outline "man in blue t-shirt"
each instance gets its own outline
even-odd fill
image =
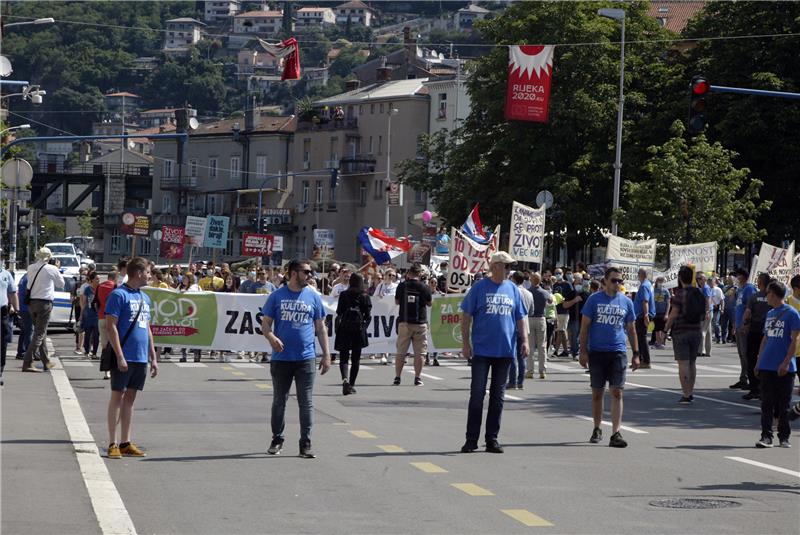
[[[142,457],[146,455],[130,439],[130,434],[134,402],[139,391],[143,390],[146,378],[148,361],[151,367],[151,378],[155,378],[158,372],[158,366],[150,327],[151,313],[151,299],[139,289],[146,285],[149,277],[149,262],[143,258],[137,257],[130,260],[126,265],[127,281],[110,293],[105,305],[105,316],[108,341],[116,356],[116,366],[111,369],[111,395],[108,411],[108,427],[110,442],[108,448],[108,458],[119,458],[123,456]],[[120,443],[116,441],[117,422],[120,422]]]
[[[467,359],[471,359],[472,373],[465,445],[461,449],[461,453],[469,453],[478,449],[478,440],[481,428],[483,403],[489,373],[491,369],[490,394],[485,436],[487,453],[504,453],[498,441],[505,389],[512,358],[516,358],[518,340],[521,345],[520,353],[524,359],[528,353],[528,339],[526,324],[528,312],[522,300],[519,290],[515,284],[507,279],[510,267],[516,260],[506,252],[498,251],[490,257],[490,276],[477,281],[470,289],[461,304],[462,316],[461,327],[462,341],[462,353]]]
[[[635,328],[635,315],[633,302],[618,290],[623,281],[620,271],[613,266],[606,270],[604,277],[604,291],[596,292],[589,296],[582,310],[580,365],[589,368],[592,392],[592,413],[594,428],[589,442],[598,443],[602,438],[601,424],[605,386],[608,383],[612,399],[611,414],[612,422],[612,435],[608,446],[622,448],[628,445],[619,432],[621,424],[623,404],[622,400],[625,381],[627,364],[625,339],[627,334],[633,353],[631,368],[635,370],[640,367],[640,356],[637,335]]]
[[[743,325],[744,321],[744,316],[749,299],[757,291],[755,286],[748,282],[750,272],[740,267],[735,273],[738,283],[738,287],[736,292],[735,311],[735,335],[741,370],[738,382],[730,385],[730,389],[738,389],[749,390],[747,351],[747,328]]]
[[[647,341],[647,334],[650,321],[655,317],[656,311],[653,289],[645,269],[638,269],[639,290],[636,293],[634,302],[635,322],[635,327],[638,345],[641,352],[641,369],[650,369],[650,358],[649,347]]]
[[[274,351],[270,362],[270,371],[273,383],[273,400],[271,414],[272,441],[267,453],[273,455],[279,454],[283,447],[286,403],[292,382],[295,381],[300,415],[301,434],[299,443],[300,457],[315,458],[311,445],[311,436],[313,421],[313,388],[315,373],[316,354],[314,336],[318,338],[322,353],[322,359],[319,367],[323,376],[331,366],[327,334],[324,320],[326,315],[320,295],[308,286],[313,274],[308,261],[295,259],[289,262],[287,269],[288,283],[271,293],[262,309],[262,332]]]
[[[761,437],[755,446],[761,448],[773,447],[773,418],[777,415],[779,446],[790,448],[789,438],[791,431],[789,420],[789,407],[796,371],[796,363],[794,358],[800,337],[800,314],[792,307],[784,302],[786,287],[782,282],[772,281],[767,287],[767,298],[772,310],[768,312],[763,330],[764,334],[754,372],[760,380],[761,390]]]

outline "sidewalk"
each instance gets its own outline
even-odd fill
[[[3,374],[5,384],[0,392],[0,488],[0,532],[18,534],[92,534],[100,531],[64,420],[63,414],[53,381],[49,373],[21,373],[21,361],[10,358]]]

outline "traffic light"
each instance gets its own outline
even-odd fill
[[[710,85],[704,76],[697,75],[692,78],[690,89],[690,103],[688,127],[689,132],[694,135],[701,133],[705,128],[707,123],[706,112],[706,98],[710,90]]]
[[[17,222],[17,231],[21,233],[26,231],[30,226],[30,222],[27,220],[21,221],[22,218],[26,218],[30,214],[31,210],[27,208],[18,207],[16,212]]]

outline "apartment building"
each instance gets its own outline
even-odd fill
[[[281,31],[283,22],[283,11],[278,11],[263,10],[259,11],[250,11],[236,15],[233,19],[233,31],[229,36],[229,47],[234,48],[239,48],[243,46],[251,40],[258,37],[266,39],[273,38]]]
[[[231,17],[237,14],[240,10],[240,0],[206,0],[204,3],[204,21],[210,24],[214,24],[226,22]]]
[[[321,26],[325,24],[336,24],[336,15],[332,8],[316,7],[305,7],[297,10],[296,13],[296,25],[300,27]]]
[[[202,35],[206,24],[193,18],[185,18],[170,19],[166,23],[165,41],[162,49],[165,54],[184,54],[188,53],[189,47],[197,43],[202,39]]]
[[[339,5],[335,7],[336,17],[336,23],[340,25],[346,25],[348,21],[352,24],[359,24],[368,27],[377,25],[378,19],[378,12],[360,0],[354,0]]]

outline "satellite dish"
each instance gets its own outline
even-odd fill
[[[188,125],[190,130],[194,130],[198,128],[199,126],[199,122],[195,117],[191,117],[189,120]]]
[[[9,76],[13,71],[11,63],[5,56],[0,56],[0,76],[5,77]]]

